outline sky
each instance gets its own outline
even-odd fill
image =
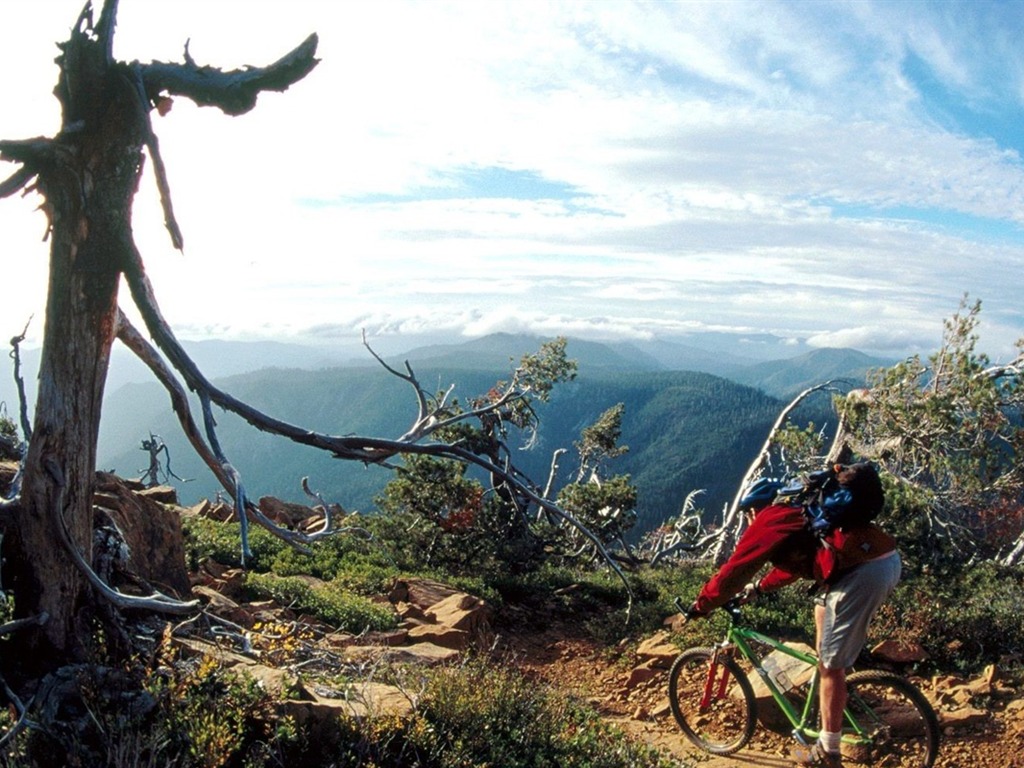
[[[451,341],[501,331],[615,340],[680,339],[704,330],[772,334],[813,347],[851,347],[892,357],[934,351],[963,297],[982,301],[981,348],[997,361],[1011,358],[1024,329],[1020,285],[1024,262],[1024,2],[930,2],[618,2],[319,0],[121,0],[114,55],[123,61],[182,61],[186,43],[195,62],[228,69],[269,64],[317,32],[319,66],[287,92],[263,94],[253,112],[234,118],[178,97],[168,115],[153,117],[185,246],[177,252],[165,230],[149,163],[134,205],[133,230],[165,316],[181,339],[236,338],[322,343],[440,334]],[[54,59],[82,8],[81,0],[0,0],[0,139],[53,136],[61,129]],[[4,263],[0,334],[18,334],[30,318],[28,344],[41,339],[48,252],[39,197],[0,199],[0,257]],[[0,180],[18,168],[2,162]]]

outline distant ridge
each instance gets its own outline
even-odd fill
[[[566,353],[580,364],[577,381],[557,387],[550,403],[539,406],[542,422],[538,446],[515,457],[534,479],[545,478],[554,448],[571,448],[581,430],[614,404],[625,404],[622,441],[630,450],[609,469],[631,475],[639,490],[641,526],[654,526],[675,513],[690,490],[707,489],[700,502],[709,515],[718,515],[731,496],[785,401],[803,388],[839,377],[859,386],[867,370],[890,363],[853,350],[818,349],[784,359],[754,363],[730,353],[671,341],[628,340],[605,343],[569,338]],[[359,344],[320,348],[292,344],[213,341],[185,344],[201,368],[230,394],[296,426],[336,434],[399,436],[410,425],[415,405],[409,385],[386,371]],[[178,487],[184,500],[213,495],[218,490],[207,470],[184,441],[162,390],[143,368],[136,377],[129,364],[140,366],[122,351],[109,380],[100,435],[99,466],[132,477],[148,462],[139,445],[151,432],[161,435],[171,449],[175,473],[194,480]],[[391,474],[384,469],[348,463],[255,431],[230,414],[218,412],[223,447],[257,495],[300,496],[298,480],[307,474],[324,495],[354,509],[368,510]],[[424,345],[385,359],[399,370],[407,359],[427,389],[455,384],[458,398],[478,395],[509,374],[523,354],[536,353],[545,339],[535,335],[498,333],[457,343]],[[822,425],[831,420],[827,400],[816,401],[808,418]],[[26,384],[35,385],[35,370],[26,366]],[[743,339],[732,339],[731,350],[743,349]],[[753,347],[763,351],[770,344],[760,338]],[[704,339],[709,346],[728,338]],[[777,349],[794,349],[778,340]]]
[[[868,374],[871,370],[892,366],[894,361],[869,356],[856,350],[850,349],[822,348],[788,359],[757,363],[736,371],[730,376],[732,380],[758,388],[768,394],[787,400],[809,387],[831,380],[844,380],[852,387],[860,387],[866,383]]]
[[[571,449],[583,428],[594,423],[601,413],[620,402],[625,406],[621,442],[630,448],[609,470],[631,475],[640,496],[638,531],[649,530],[678,512],[687,494],[696,489],[708,490],[701,500],[709,514],[718,515],[756,454],[782,404],[760,391],[700,372],[639,370],[635,369],[591,368],[573,382],[557,386],[549,403],[536,404],[542,425],[533,448],[510,444],[517,464],[537,482],[544,482],[555,448],[568,448],[559,484],[569,481],[574,470]],[[313,371],[269,369],[217,381],[231,395],[296,426],[330,433],[396,437],[406,431],[415,415],[415,398],[407,383],[380,368],[352,367]],[[300,497],[299,479],[308,476],[314,489],[349,509],[367,511],[392,474],[384,469],[336,460],[326,454],[254,430],[231,413],[217,413],[220,443],[254,496]],[[156,384],[126,386],[108,401],[101,433],[99,466],[129,477],[138,473],[147,461],[139,445],[151,432],[160,435],[168,445],[176,474],[193,480],[177,487],[186,504],[219,492],[211,476],[182,437],[162,389]],[[463,350],[462,367],[437,367],[419,361],[414,370],[427,387],[456,383],[455,397],[477,396],[510,374],[508,364],[490,369]]]
[[[414,349],[405,354],[393,356],[390,361],[408,361],[412,364],[427,364],[431,366],[478,370],[498,370],[510,367],[510,361],[517,363],[524,355],[537,353],[541,345],[552,338],[524,334],[495,333],[456,344],[431,345]],[[576,361],[581,369],[658,370],[664,370],[665,366],[654,357],[631,344],[593,342],[570,337],[567,341],[566,351],[567,357]]]

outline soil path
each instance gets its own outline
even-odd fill
[[[703,768],[789,768],[794,765],[789,756],[793,741],[787,736],[759,727],[751,743],[737,754],[723,757],[709,755],[692,747],[674,724],[665,692],[666,672],[644,670],[628,643],[612,648],[595,643],[571,625],[506,634],[506,641],[521,668],[559,688],[587,698],[609,720],[636,737],[670,754],[683,764]],[[1024,768],[1024,690],[1003,688],[999,694],[966,704],[975,715],[953,725],[945,725],[936,768]]]

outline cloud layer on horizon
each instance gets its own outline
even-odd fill
[[[1023,118],[1024,54],[1014,41],[1024,9],[997,3],[470,3],[177,2],[124,0],[114,53],[125,60],[180,60],[185,39],[196,61],[228,67],[271,62],[314,30],[320,34],[319,67],[285,94],[265,94],[254,112],[235,120],[180,99],[166,118],[154,118],[187,246],[183,256],[169,248],[151,178],[145,178],[135,206],[135,233],[166,315],[183,335],[307,336],[312,332],[450,330],[454,335],[509,330],[614,338],[672,337],[702,328],[766,331],[819,346],[849,346],[890,354],[933,349],[963,294],[984,300],[983,334],[1000,353],[1024,332],[1017,287],[1024,265],[1024,138],[1006,128]],[[9,25],[0,64],[27,75],[5,83],[0,138],[22,138],[56,131],[54,48],[79,12],[78,0],[18,4],[25,28],[14,43]],[[9,271],[26,287],[2,317],[17,333],[31,310],[41,317],[45,253],[35,201],[0,201],[0,223]],[[240,13],[251,35],[237,34]]]

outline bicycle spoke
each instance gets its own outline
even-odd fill
[[[878,768],[931,768],[938,749],[939,732],[937,720],[930,706],[917,689],[900,677],[882,672],[866,671],[852,674],[849,678],[848,725],[852,722],[854,727],[846,729],[844,755],[847,763],[872,765]]]
[[[669,695],[674,715],[683,732],[693,743],[710,752],[725,754],[738,750],[748,741],[755,725],[753,694],[748,681],[732,660],[725,656],[715,661],[712,649],[691,649],[678,657],[670,673]]]

